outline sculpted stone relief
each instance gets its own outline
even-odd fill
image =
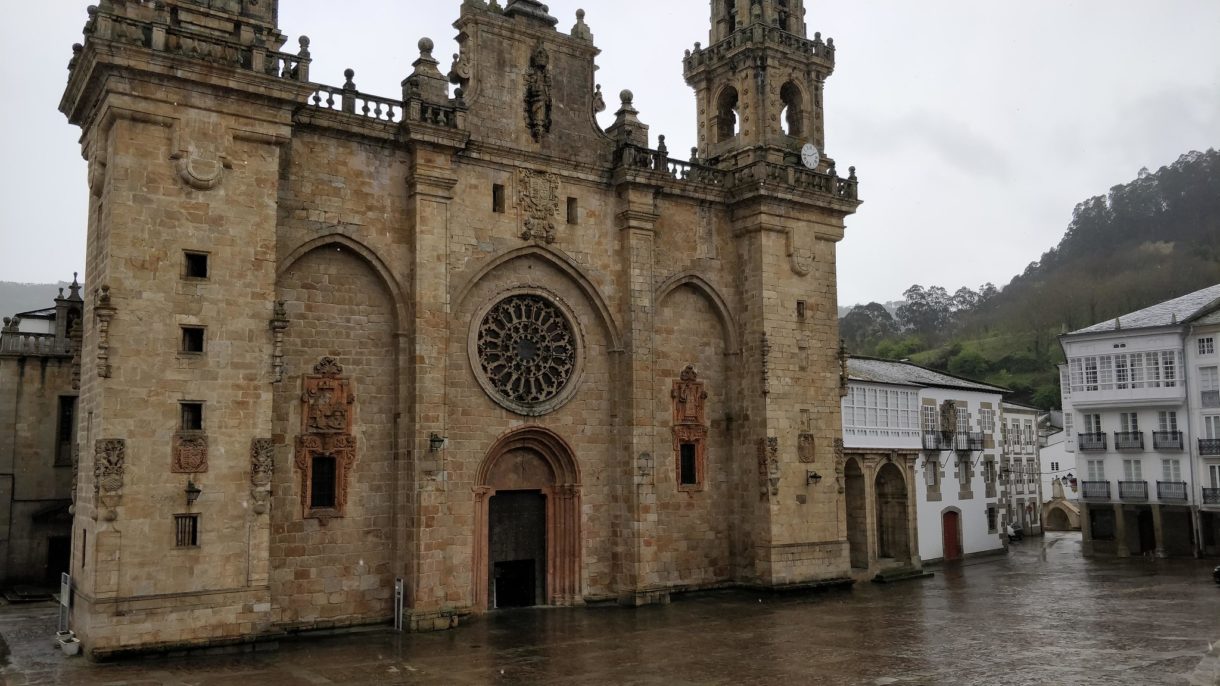
[[[520,237],[524,240],[540,240],[550,244],[556,241],[556,222],[560,207],[558,187],[558,176],[553,173],[536,172],[528,170],[520,170],[518,176],[519,197],[523,214],[524,227]]]

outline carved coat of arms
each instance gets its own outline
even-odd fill
[[[524,227],[520,237],[525,240],[542,240],[549,244],[556,241],[556,230],[555,221],[559,212],[558,176],[552,173],[536,172],[528,170],[520,170],[518,177],[519,196],[523,215]]]

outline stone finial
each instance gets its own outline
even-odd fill
[[[79,302],[83,300],[80,295],[81,286],[78,279],[79,274],[75,271],[73,281],[69,287],[69,294],[68,299]]]
[[[641,147],[648,147],[648,126],[639,120],[637,110],[633,107],[634,94],[629,90],[624,89],[620,94],[621,105],[615,116],[615,121],[606,132],[621,143],[627,143]]]
[[[357,90],[357,87],[353,80],[355,73],[352,67],[344,70],[344,75],[346,80],[343,86],[343,90]]]
[[[424,36],[416,43],[421,55],[413,62],[413,73],[402,82],[404,100],[418,98],[430,103],[441,104],[448,102],[448,86],[449,80],[440,72],[439,63],[432,54],[436,44],[429,38]]]
[[[585,22],[586,11],[579,8],[576,12],[577,22],[571,30],[571,36],[576,39],[589,42],[593,42],[593,36],[589,27]]]
[[[309,48],[312,40],[307,36],[303,35],[298,40],[300,50],[299,51],[298,56],[302,58],[310,58],[311,54]]]

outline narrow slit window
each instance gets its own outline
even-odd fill
[[[505,186],[501,184],[494,184],[492,190],[492,196],[493,212],[498,213],[505,213],[506,209],[505,200]]]
[[[54,464],[58,466],[69,466],[72,462],[72,452],[76,426],[75,415],[78,401],[76,396],[59,396],[59,408],[55,460]]]
[[[206,253],[188,251],[184,253],[185,257],[185,264],[184,277],[192,279],[205,279],[209,278],[209,255]]]
[[[313,456],[312,461],[310,492],[310,507],[314,509],[333,508],[337,505],[336,492],[337,463],[335,456]]]
[[[807,312],[807,302],[804,300],[798,300],[796,304],[796,311],[798,319],[805,319]]]
[[[183,402],[180,404],[181,410],[181,418],[180,429],[184,431],[203,431],[203,403],[199,402]]]
[[[82,571],[85,567],[87,555],[87,541],[88,531],[82,528],[81,533],[82,536],[80,553],[81,551],[79,567]]]
[[[195,514],[181,514],[174,516],[175,526],[175,545],[179,548],[199,547],[199,515]]]
[[[204,353],[205,329],[202,327],[188,326],[183,326],[182,329],[181,351],[185,353]]]
[[[570,225],[577,225],[579,222],[579,211],[577,198],[573,197],[567,197],[567,223]]]

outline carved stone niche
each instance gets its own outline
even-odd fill
[[[172,452],[171,472],[190,474],[208,472],[208,436],[202,431],[179,431],[174,434]]]
[[[698,491],[704,488],[706,444],[709,431],[706,419],[706,400],[708,395],[693,366],[689,365],[682,370],[679,379],[674,381],[671,395],[673,402],[673,421],[675,481],[680,491]],[[685,483],[683,477],[683,445],[689,454],[686,459],[693,459],[693,474],[688,474]]]
[[[349,476],[356,458],[356,441],[353,432],[355,394],[352,380],[343,376],[343,367],[334,358],[323,358],[314,369],[314,374],[304,376],[301,400],[301,431],[297,438],[294,463],[301,476],[302,517],[317,518],[324,524],[332,517],[344,516],[347,499]]]

